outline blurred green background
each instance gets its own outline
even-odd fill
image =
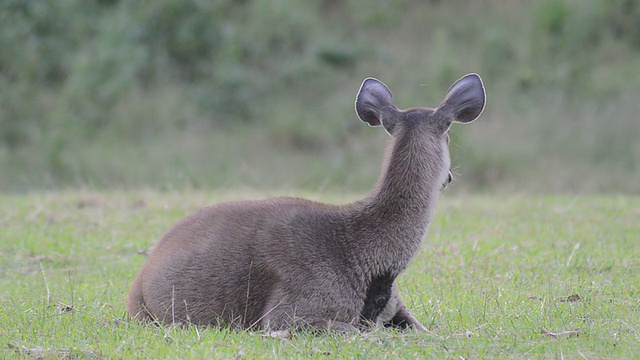
[[[357,119],[352,105],[362,79],[373,75],[389,85],[400,108],[438,105],[451,83],[468,72],[478,72],[485,80],[488,102],[484,115],[471,126],[453,125],[452,155],[455,177],[453,192],[582,193],[640,193],[640,0],[541,0],[537,1],[467,0],[430,1],[406,0],[299,1],[295,0],[158,0],[154,1],[116,0],[0,0],[0,192],[77,188],[104,189],[151,188],[174,190],[208,188],[305,189],[311,191],[367,191],[376,180],[387,137],[383,130],[369,128]]]

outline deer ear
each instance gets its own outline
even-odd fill
[[[480,77],[476,73],[465,75],[465,76],[455,82],[449,89],[445,98],[437,110],[453,117],[452,121],[463,123],[468,123],[477,119],[484,109],[486,96],[484,86]]]
[[[393,104],[393,96],[391,92],[385,84],[378,80],[373,78],[366,78],[363,82],[357,95],[355,104],[356,112],[359,118],[371,126],[378,126],[382,125],[385,117],[385,113],[388,113],[391,109],[395,110],[395,106]]]

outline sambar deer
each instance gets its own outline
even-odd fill
[[[485,107],[485,89],[478,74],[469,74],[454,82],[438,108],[412,108],[400,111],[394,104],[392,94],[385,84],[373,78],[364,79],[357,96],[355,106],[358,117],[371,126],[382,126],[393,138],[377,185],[368,197],[347,205],[336,206],[295,198],[220,203],[200,210],[180,221],[163,236],[132,283],[128,299],[129,317],[160,322],[277,330],[293,328],[352,331],[371,323],[402,328],[425,329],[400,300],[395,280],[407,267],[419,248],[433,215],[440,192],[451,181],[448,130],[453,122],[468,123],[479,117]]]

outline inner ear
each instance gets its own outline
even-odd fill
[[[445,98],[438,108],[438,110],[451,117],[453,121],[463,123],[468,123],[478,118],[484,109],[486,96],[484,86],[480,77],[476,74],[471,73],[465,76],[454,83],[450,88]]]
[[[384,118],[392,111],[396,109],[393,103],[393,95],[386,85],[380,81],[374,78],[366,78],[363,82],[357,95],[355,105],[356,112],[359,118],[371,126],[379,126],[383,124]]]

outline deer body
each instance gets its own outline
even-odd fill
[[[368,322],[400,327],[424,328],[400,301],[395,280],[407,267],[419,248],[432,216],[439,193],[450,180],[447,130],[453,121],[469,122],[477,118],[484,108],[484,89],[479,76],[471,73],[454,84],[438,109],[419,108],[400,111],[393,105],[391,92],[380,81],[369,78],[363,82],[356,101],[356,111],[361,119],[373,126],[383,125],[393,139],[379,182],[369,197],[349,205],[334,206],[293,198],[222,203],[202,209],[180,221],[164,235],[133,282],[128,299],[128,312],[131,317],[172,323],[278,329],[305,327],[351,331]]]

